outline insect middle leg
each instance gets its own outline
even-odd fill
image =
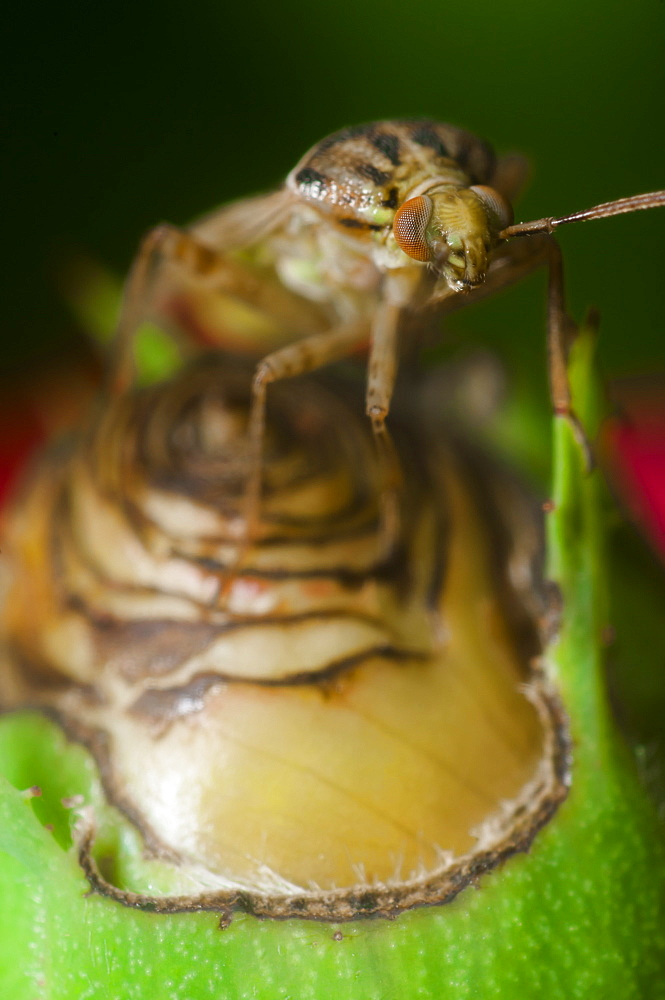
[[[385,299],[378,302],[371,319],[362,319],[304,338],[277,351],[260,361],[255,374],[249,434],[252,467],[247,493],[247,503],[244,521],[247,536],[251,537],[256,529],[260,504],[263,442],[265,427],[266,393],[270,383],[299,374],[306,373],[347,357],[370,342],[366,399],[366,410],[375,433],[385,480],[381,492],[381,528],[383,548],[389,551],[397,535],[399,523],[397,493],[400,478],[395,471],[397,467],[391,440],[385,426],[393,390],[397,365],[397,338],[401,307]]]
[[[250,538],[257,526],[260,502],[266,407],[266,396],[268,385],[274,382],[311,371],[344,358],[366,345],[370,334],[370,322],[364,318],[323,332],[313,334],[273,352],[259,362],[254,377],[249,425],[250,469],[246,498],[245,520],[245,532]]]
[[[372,323],[372,332],[368,366],[366,398],[366,412],[371,421],[379,450],[384,481],[382,486],[380,502],[381,506],[380,527],[382,548],[387,557],[400,531],[400,513],[399,492],[402,485],[400,466],[391,437],[385,423],[390,408],[397,369],[399,324],[403,314],[403,307],[385,299],[377,305]]]
[[[397,337],[400,307],[380,301],[371,320],[361,319],[306,338],[283,348],[264,358],[258,365],[255,376],[249,429],[251,468],[246,497],[244,523],[246,539],[251,539],[258,526],[261,492],[267,387],[273,382],[311,371],[344,358],[367,345],[371,338],[366,399],[366,409],[376,437],[383,479],[380,501],[380,548],[387,554],[391,550],[399,529],[398,490],[400,483],[393,446],[385,425],[392,395],[396,371]],[[242,560],[242,550],[237,563]]]

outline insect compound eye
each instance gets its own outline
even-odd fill
[[[396,213],[393,224],[393,232],[398,245],[407,255],[416,260],[424,262],[434,259],[432,249],[427,239],[426,230],[432,214],[433,204],[432,199],[425,194],[408,200],[402,205]]]
[[[503,229],[512,224],[513,220],[513,212],[512,207],[508,201],[497,191],[492,187],[481,185],[477,185],[470,188],[483,202],[497,228],[497,231]]]

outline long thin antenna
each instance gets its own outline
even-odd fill
[[[553,233],[559,226],[570,223],[608,217],[621,214],[660,207],[665,207],[665,190],[627,197],[597,205],[597,206],[561,217],[550,217],[512,225],[499,232],[499,239],[505,239],[522,234],[543,233]]]

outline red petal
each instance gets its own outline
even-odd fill
[[[665,402],[658,409],[632,407],[629,418],[609,420],[604,437],[604,450],[611,479],[625,505],[659,552],[665,559]]]

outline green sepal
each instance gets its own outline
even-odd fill
[[[303,921],[262,921],[240,914],[223,930],[213,913],[154,914],[128,908],[111,899],[89,894],[58,804],[63,794],[80,794],[100,811],[102,843],[117,853],[115,862],[139,877],[143,861],[137,839],[119,831],[128,821],[104,811],[94,764],[84,749],[67,743],[56,724],[35,715],[6,716],[0,724],[0,766],[12,783],[1,786],[0,885],[0,983],[11,1000],[135,1000],[163,996],[175,1000],[510,1000],[588,1000],[657,998],[665,992],[665,857],[662,827],[612,721],[605,690],[603,638],[609,618],[605,553],[605,501],[598,472],[587,474],[581,450],[567,421],[554,420],[553,512],[548,515],[548,574],[561,590],[563,605],[560,633],[545,657],[570,717],[573,761],[571,794],[526,854],[517,855],[446,905],[407,912],[394,921],[376,920],[333,925]],[[579,337],[570,360],[575,409],[587,428],[593,427],[600,413],[592,363],[593,335],[587,331]],[[44,795],[29,802],[15,789],[40,784]],[[42,823],[53,822],[53,834]]]

